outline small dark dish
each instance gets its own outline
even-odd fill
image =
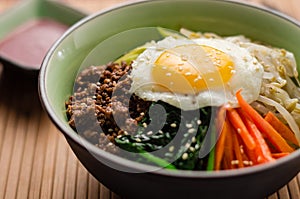
[[[300,26],[295,20],[276,12],[264,8],[260,8],[236,2],[211,0],[158,0],[154,1],[145,1],[121,6],[95,14],[84,19],[69,29],[51,49],[44,60],[40,73],[39,84],[40,97],[45,109],[55,124],[65,136],[68,142],[82,164],[102,183],[116,193],[129,198],[247,198],[263,198],[276,191],[290,181],[300,170],[300,150],[273,163],[237,170],[214,172],[192,171],[171,171],[134,162],[111,154],[99,149],[76,134],[68,124],[65,111],[64,103],[72,93],[75,78],[82,64],[86,67],[93,64],[101,65],[115,59],[123,53],[141,44],[141,38],[129,37],[127,43],[131,42],[133,46],[124,46],[120,45],[116,53],[116,45],[102,45],[106,56],[90,56],[91,60],[84,60],[97,45],[111,36],[129,29],[150,26],[159,26],[177,30],[182,27],[198,31],[214,32],[221,35],[232,35],[243,34],[253,39],[265,42],[269,44],[287,49],[295,53],[296,59],[300,64],[299,36],[300,32]]]
[[[23,2],[2,14],[0,18],[0,26],[2,27],[0,31],[0,60],[4,65],[6,67],[20,69],[24,71],[37,73],[47,52],[59,37],[72,25],[87,15],[83,13],[58,2],[50,1],[41,1],[31,0],[29,1]]]

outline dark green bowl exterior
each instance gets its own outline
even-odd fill
[[[129,29],[148,26],[160,26],[178,30],[181,26],[192,30],[213,32],[223,35],[233,35],[242,34],[255,40],[260,40],[275,46],[284,48],[294,53],[299,64],[300,62],[300,27],[295,21],[276,12],[235,2],[212,0],[155,0],[135,3],[121,6],[95,14],[84,19],[72,27],[54,46],[47,55],[40,72],[39,81],[39,90],[41,100],[50,117],[65,136],[78,158],[89,171],[102,183],[115,192],[128,198],[253,198],[262,198],[274,192],[291,180],[300,170],[300,152],[296,151],[289,156],[272,163],[245,169],[219,172],[183,171],[174,172],[156,168],[129,161],[103,151],[97,148],[78,136],[68,125],[64,107],[65,102],[72,92],[74,80],[83,61],[90,51],[94,49],[98,43],[115,34]],[[91,60],[91,63],[104,64],[109,60]],[[112,46],[105,51],[109,52],[116,46]],[[142,172],[150,169],[154,170],[150,172]],[[107,59],[111,58],[108,54]]]

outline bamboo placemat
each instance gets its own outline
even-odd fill
[[[27,198],[41,198],[46,199],[50,198],[83,199],[85,198],[92,199],[98,198],[103,199],[119,199],[120,197],[110,191],[89,174],[77,159],[69,147],[63,136],[53,125],[40,105],[37,90],[37,79],[7,70],[3,71],[0,63],[0,199]],[[300,20],[300,0],[248,0],[247,3],[259,4],[279,10],[299,20]],[[125,0],[62,0],[66,3],[78,9],[91,13],[127,1]],[[272,195],[267,198],[271,199],[300,199],[300,193],[299,188],[300,174],[292,180],[292,181]],[[21,0],[0,0],[0,12],[5,10]]]

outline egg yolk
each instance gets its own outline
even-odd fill
[[[169,49],[163,52],[154,63],[154,67],[152,69],[152,76],[155,82],[154,91],[163,92],[167,91],[185,94],[194,94],[204,90],[212,89],[216,87],[221,87],[229,81],[234,72],[233,62],[230,56],[219,50],[209,46],[193,44],[188,44]]]

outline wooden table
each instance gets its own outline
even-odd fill
[[[0,68],[0,199],[27,198],[41,198],[45,199],[52,198],[58,199],[63,198],[71,199],[76,198],[81,199],[88,198],[92,199],[97,198],[104,199],[115,198],[121,198],[110,191],[91,176],[79,162],[70,149],[61,133],[56,129],[40,106],[39,99],[37,93],[37,82],[36,78],[29,78],[20,73],[14,73],[5,70],[1,72],[1,65]],[[247,3],[259,4],[279,10],[299,20],[300,20],[300,0],[248,0]],[[123,2],[127,0],[65,0],[63,1],[78,9],[91,13],[114,5]],[[299,188],[300,174],[289,183],[268,198],[273,199],[300,199],[300,194]],[[21,0],[0,0],[0,12],[5,10]]]

